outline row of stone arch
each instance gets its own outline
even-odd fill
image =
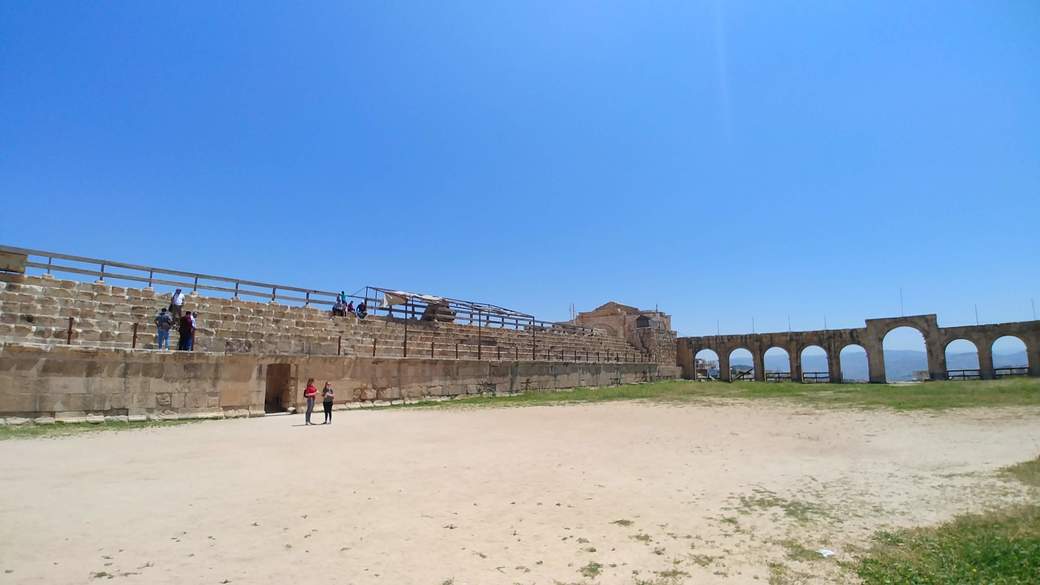
[[[703,349],[710,349],[718,356],[720,379],[730,380],[730,356],[734,350],[744,349],[752,354],[754,379],[765,380],[765,352],[776,347],[788,353],[790,379],[802,380],[802,353],[813,345],[821,349],[826,357],[828,379],[833,382],[842,381],[841,353],[851,346],[858,346],[866,355],[869,382],[886,382],[883,339],[893,330],[902,327],[914,328],[924,338],[927,361],[927,378],[932,379],[947,379],[946,348],[952,343],[961,340],[970,342],[977,350],[979,378],[992,378],[997,375],[993,361],[993,344],[1002,337],[1015,336],[1025,347],[1027,359],[1023,372],[1040,377],[1040,321],[1035,321],[940,328],[934,314],[867,320],[864,328],[816,331],[692,337],[678,338],[678,361],[686,378],[695,378],[695,355]]]
[[[818,366],[814,367],[806,367],[807,352],[811,355],[822,355],[826,360],[828,351],[818,345],[810,345],[802,348],[799,354],[792,354],[782,347],[773,345],[763,351],[757,367],[752,366],[751,370],[754,375],[761,371],[763,376],[755,376],[756,379],[764,378],[768,379],[771,374],[776,374],[775,379],[790,379],[796,381],[831,381],[860,382],[869,380],[868,367],[869,360],[867,350],[858,344],[848,344],[838,350],[838,360],[827,360],[827,366],[822,369]],[[958,378],[983,377],[978,346],[970,340],[960,338],[948,341],[944,350],[948,364],[951,356],[950,349],[956,343],[963,348],[958,354],[975,354],[974,363],[961,364],[966,367],[955,370],[946,369]],[[783,353],[788,361],[788,368],[770,372],[766,365],[770,353]],[[1012,360],[997,361],[995,357],[991,365],[995,369],[1007,369],[1024,370],[1028,368],[1028,364]],[[722,361],[714,350],[706,348],[694,355],[696,359],[719,363],[721,368]],[[989,347],[991,354],[995,356],[992,349],[1002,342],[1013,340],[1025,352],[1026,344],[1016,336],[1004,336],[992,342]],[[745,352],[754,359],[754,354],[745,347],[739,347],[730,351],[728,361],[732,370],[739,372],[742,366],[734,365],[734,353]],[[863,375],[849,375],[850,370],[861,370]],[[704,376],[705,372],[699,372],[698,376]],[[711,372],[710,377],[719,375]],[[836,363],[836,371],[832,366]]]

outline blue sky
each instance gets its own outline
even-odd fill
[[[228,3],[224,2],[0,3],[0,242],[325,289],[389,286],[494,302],[555,320],[610,300],[667,310],[682,335],[744,332],[794,329],[861,326],[864,318],[898,314],[901,287],[906,313],[937,312],[942,324],[973,324],[976,303],[982,322],[1030,319],[1030,298],[1040,299],[1037,222],[1040,205],[1040,2],[518,2]]]

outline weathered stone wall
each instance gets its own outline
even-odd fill
[[[289,368],[290,374],[281,401],[284,406],[300,406],[305,379],[313,376],[319,386],[330,380],[337,392],[337,404],[375,404],[434,397],[446,397],[491,392],[514,392],[648,381],[679,376],[679,368],[649,363],[597,363],[456,360],[452,359],[258,355],[148,351],[93,347],[7,343],[0,346],[0,418],[6,422],[91,419],[115,417],[121,420],[170,417],[263,415],[270,367]]]
[[[189,294],[185,309],[200,312],[200,327],[196,337],[196,350],[236,353],[403,357],[407,348],[408,355],[440,358],[566,361],[641,362],[647,358],[645,352],[616,336],[577,334],[560,329],[529,331],[425,321],[371,317],[360,322],[351,316],[334,318],[322,309]],[[170,294],[158,294],[153,290],[55,279],[50,277],[0,273],[0,341],[64,344],[120,348],[155,348],[154,314],[169,303]],[[173,330],[170,344],[176,347],[178,333]],[[660,362],[674,366],[674,360]]]

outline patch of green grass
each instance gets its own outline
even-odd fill
[[[640,542],[647,543],[652,542],[652,537],[645,533],[639,533],[629,537]]]
[[[8,425],[0,426],[0,440],[58,437],[76,435],[93,432],[134,430],[182,425],[201,422],[202,419],[189,419],[185,420],[171,420],[130,422],[68,423],[56,422],[52,424],[36,424],[30,423],[19,425]]]
[[[820,407],[887,408],[901,411],[996,406],[1040,406],[1040,378],[1017,377],[998,380],[956,381],[941,381],[916,384],[819,384],[748,382],[695,382],[682,380],[558,391],[533,391],[510,396],[461,398],[448,401],[419,403],[385,407],[390,408],[437,408],[527,406],[618,401],[623,400],[645,400],[667,402],[688,402],[741,399],[754,400],[761,399],[782,400],[796,404]]]
[[[896,583],[910,583],[922,585],[957,583],[984,583],[992,585],[1023,585],[1040,583],[1040,504],[1020,506],[989,513],[962,516],[940,526],[879,533],[875,538],[875,543],[866,556],[859,561],[855,570],[865,585],[878,585]]]
[[[602,566],[599,562],[591,561],[581,568],[580,572],[584,577],[589,578],[593,578],[597,576],[602,572]]]
[[[610,523],[613,524],[618,525],[623,527],[627,527],[633,525],[633,521],[626,519],[620,519],[612,522]]]
[[[1040,488],[1040,455],[1036,459],[1020,463],[1003,469],[1002,472],[1026,484],[1027,485]]]

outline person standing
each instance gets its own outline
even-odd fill
[[[178,350],[185,351],[189,351],[192,349],[194,329],[193,321],[190,313],[182,315],[178,323],[179,331],[179,337]]]
[[[199,322],[199,315],[197,311],[195,311],[188,313],[191,317],[191,337],[189,351],[193,351],[194,347],[194,342],[197,335],[198,326]]]
[[[329,382],[326,382],[322,391],[324,415],[325,417],[323,424],[331,424],[332,420],[332,409],[334,401],[334,392],[332,386]]]
[[[304,392],[304,396],[306,400],[305,425],[311,425],[311,417],[313,410],[315,401],[315,397],[317,393],[313,378],[309,378]]]
[[[174,323],[174,320],[167,308],[162,308],[160,312],[156,317],[154,321],[156,325],[157,337],[158,350],[169,350],[169,335]]]
[[[169,308],[172,317],[175,322],[179,322],[181,315],[185,297],[181,289],[177,288],[172,296]]]

